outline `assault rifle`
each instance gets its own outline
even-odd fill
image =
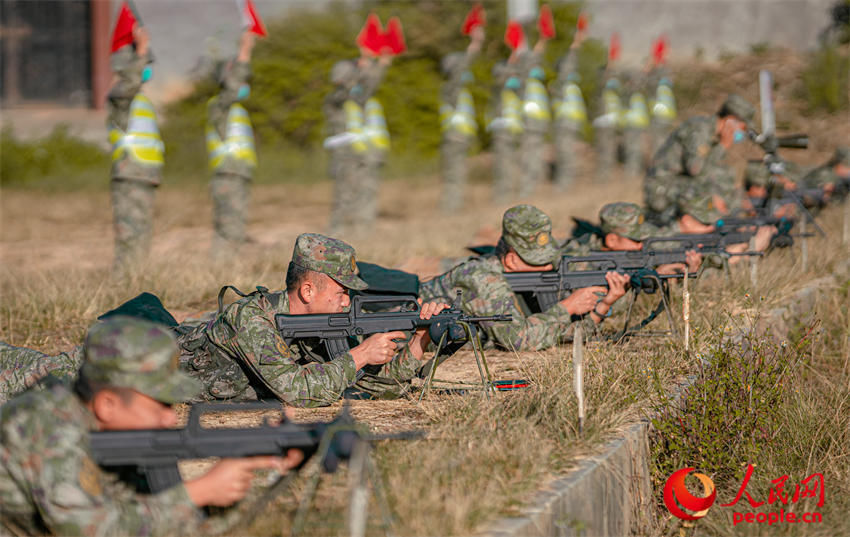
[[[351,300],[351,306],[348,312],[329,314],[309,314],[303,315],[275,314],[276,326],[284,341],[305,338],[317,338],[321,340],[329,357],[333,357],[348,351],[352,345],[351,338],[394,331],[410,331],[427,327],[430,338],[438,346],[430,365],[420,369],[420,377],[424,377],[430,371],[429,386],[437,365],[470,341],[484,385],[492,386],[487,367],[479,339],[478,327],[481,323],[508,322],[512,320],[512,315],[473,316],[465,314],[460,307],[460,291],[451,308],[442,311],[428,319],[420,319],[420,307],[414,295],[355,295]],[[381,367],[367,366],[358,372],[358,378]],[[381,311],[374,311],[374,306],[379,306]]]
[[[666,279],[683,278],[683,274],[661,275],[653,270],[656,265],[679,262],[684,262],[685,250],[679,250],[674,255],[666,256],[667,252],[660,251],[618,251],[594,253],[586,256],[564,256],[558,269],[549,271],[513,272],[504,274],[511,287],[512,291],[534,299],[532,303],[526,302],[532,310],[545,311],[577,289],[594,286],[607,286],[606,275],[608,271],[614,271],[631,276],[629,285],[633,290],[654,293]],[[570,268],[579,264],[588,264],[590,268]]]
[[[651,237],[642,241],[643,250],[667,249],[656,246],[668,243],[674,243],[679,248],[686,250],[693,250],[706,255],[714,254],[729,255],[751,255],[755,252],[748,252],[737,254],[730,254],[725,250],[729,245],[744,243],[748,243],[755,234],[755,230],[739,231],[724,227],[712,233],[700,234],[680,234],[663,237]]]
[[[179,429],[156,429],[90,432],[90,445],[94,460],[103,467],[117,471],[125,480],[134,481],[143,492],[157,493],[181,483],[177,462],[183,460],[217,457],[237,458],[264,455],[283,455],[290,449],[301,449],[307,459],[319,453],[324,471],[334,472],[341,461],[349,459],[356,442],[398,438],[412,438],[420,433],[403,433],[398,435],[370,436],[361,434],[346,409],[332,421],[301,424],[286,421],[277,426],[267,422],[257,427],[225,428],[204,428],[200,422],[201,415],[212,412],[237,412],[249,410],[281,410],[279,404],[253,402],[229,404],[215,403],[198,404],[191,407],[187,425]]]

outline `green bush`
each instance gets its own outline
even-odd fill
[[[848,107],[848,80],[850,76],[850,57],[841,53],[837,47],[831,46],[826,46],[814,53],[808,67],[803,73],[803,79],[808,104],[811,109],[822,109],[833,113]]]
[[[75,186],[108,182],[110,163],[110,156],[97,145],[69,135],[67,125],[57,125],[47,137],[33,141],[23,141],[16,138],[11,128],[6,126],[0,133],[0,186],[36,186],[48,184],[52,185]]]

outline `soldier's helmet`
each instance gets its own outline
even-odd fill
[[[89,381],[108,386],[133,389],[156,400],[169,404],[184,402],[197,395],[201,389],[200,383],[179,370],[179,352],[173,332],[165,326],[133,317],[117,316],[99,322],[90,328],[83,346],[83,364],[79,374]]]
[[[599,212],[600,226],[605,234],[614,233],[635,241],[642,241],[648,238],[659,234],[658,228],[646,222],[644,212],[637,204],[625,202],[607,203]]]
[[[442,76],[448,77],[458,69],[463,63],[466,54],[459,52],[454,52],[446,55],[441,59],[440,69]]]
[[[502,239],[509,246],[513,248],[523,261],[531,265],[541,266],[552,263],[557,267],[561,259],[560,250],[551,234],[552,227],[550,218],[538,208],[530,205],[518,205],[509,209],[504,213],[502,225]]]
[[[335,85],[339,85],[349,87],[353,86],[356,80],[357,68],[354,62],[350,60],[342,60],[333,65],[330,72],[330,81]]]
[[[345,242],[319,234],[311,233],[298,235],[293,252],[291,263],[305,269],[325,274],[348,289],[363,290],[368,287],[367,283],[357,276],[358,271],[354,248]]]
[[[721,118],[730,115],[737,117],[751,127],[755,116],[755,108],[745,99],[739,95],[733,93],[728,96],[718,111],[717,115]]]

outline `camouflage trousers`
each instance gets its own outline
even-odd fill
[[[673,129],[673,122],[661,121],[653,119],[650,126],[650,157],[653,157],[668,138]]]
[[[232,251],[246,240],[246,217],[250,196],[250,179],[239,175],[227,173],[215,173],[210,183],[210,190],[213,203],[213,220],[214,234],[212,248],[213,256],[217,257]]]
[[[580,136],[580,132],[578,126],[565,123],[557,123],[555,129],[555,145],[556,153],[555,186],[560,191],[565,191],[571,185],[575,178],[576,170],[576,164],[578,160],[577,149]]]
[[[374,200],[367,201],[365,208],[361,207],[365,195],[362,187],[369,182],[370,164],[367,153],[358,153],[347,147],[331,149],[331,170],[334,175],[333,195],[330,228],[329,233],[333,235],[343,235],[349,233],[355,233],[362,229],[361,223],[362,211],[374,211],[374,206],[369,206]]]
[[[113,219],[115,239],[115,247],[114,270],[119,273],[124,274],[131,271],[138,270],[138,265],[144,262],[149,254],[152,235],[154,202],[156,185],[142,181],[113,178],[111,182],[111,194],[113,209]]]
[[[597,178],[602,181],[607,181],[617,162],[618,146],[618,141],[617,130],[612,127],[596,127],[595,137],[597,158]]]
[[[677,208],[677,199],[682,195],[684,187],[693,178],[662,173],[656,173],[651,169],[645,177],[643,187],[645,216],[649,222],[658,226],[666,226],[671,224],[675,219]]]
[[[441,146],[441,160],[443,183],[443,189],[440,207],[444,212],[452,212],[464,207],[467,178],[467,154],[471,137],[453,132],[448,132],[443,134]]]
[[[493,164],[493,199],[498,203],[504,203],[512,200],[515,194],[515,184],[517,173],[517,158],[518,150],[517,145],[519,136],[504,129],[493,130],[492,142]]]
[[[523,168],[520,173],[519,196],[525,198],[533,195],[537,188],[543,181],[546,168],[546,162],[544,161],[545,139],[545,131],[533,129],[526,129],[522,135],[521,150],[522,164]]]
[[[627,127],[624,131],[623,135],[624,157],[624,169],[627,174],[633,177],[640,177],[644,171],[644,151],[646,136],[646,128]]]
[[[37,385],[38,381],[49,375],[61,380],[72,380],[76,378],[79,369],[82,364],[82,348],[78,346],[72,351],[51,356],[36,350],[22,347],[16,347],[0,341],[0,405],[31,387]]]

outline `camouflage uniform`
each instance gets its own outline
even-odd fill
[[[207,103],[207,143],[213,175],[209,186],[213,203],[213,220],[214,234],[212,250],[214,256],[225,256],[246,240],[246,218],[250,196],[250,187],[256,163],[253,135],[247,114],[238,102],[246,96],[240,94],[240,89],[246,86],[251,76],[251,63],[233,60],[224,69],[221,77],[219,93]],[[244,128],[241,151],[234,151],[231,146],[232,130],[234,126]],[[245,114],[238,123],[236,113]]]
[[[82,361],[81,347],[75,347],[72,351],[50,356],[33,349],[13,346],[0,341],[0,404],[33,386],[38,386],[40,380],[49,375],[61,380],[70,380],[74,379]]]
[[[353,186],[346,181],[354,164],[353,148],[350,139],[353,133],[347,133],[344,106],[349,97],[349,93],[356,82],[357,68],[353,61],[346,60],[335,63],[331,71],[331,81],[334,86],[333,90],[326,96],[323,106],[327,136],[324,145],[328,152],[329,175],[333,182],[333,193],[330,229],[334,234],[342,231],[346,207],[353,198]]]
[[[494,94],[490,101],[492,108],[491,117],[493,118],[488,125],[492,140],[493,170],[493,196],[495,201],[500,203],[509,200],[514,194],[514,185],[517,175],[517,163],[518,144],[523,127],[521,119],[521,105],[518,93],[521,88],[521,82],[514,66],[506,64],[498,64],[493,68],[494,82]]]
[[[651,102],[650,155],[654,155],[660,148],[671,132],[677,116],[677,107],[671,78],[668,68],[661,66],[656,66],[648,76],[649,82],[647,89],[649,95],[655,94]]]
[[[636,73],[629,73],[626,85],[629,91],[628,109],[624,110],[623,127],[623,143],[624,171],[631,176],[636,177],[643,172],[645,148],[650,121],[648,106],[643,91],[644,84],[642,76]]]
[[[850,148],[844,147],[838,147],[831,158],[826,163],[811,170],[803,177],[802,182],[805,188],[823,188],[829,184],[838,186],[838,184],[842,178],[838,176],[836,172],[836,166],[841,165],[846,167],[850,167]],[[845,180],[850,180],[850,178],[843,178]]]
[[[586,126],[587,118],[585,104],[578,84],[580,80],[577,70],[577,53],[573,48],[566,55],[559,63],[558,78],[553,88],[553,107],[555,111],[554,138],[556,154],[555,185],[560,190],[565,190],[573,181],[575,177],[575,165],[578,160],[577,149],[583,130]]]
[[[724,163],[726,152],[716,135],[717,116],[697,116],[687,120],[674,131],[654,157],[645,179],[643,187],[647,219],[658,225],[668,225],[674,220],[677,200],[689,188],[705,189],[710,188],[722,195],[729,196],[735,191],[735,171]],[[747,123],[751,122],[754,112],[751,105],[736,95],[731,95],[721,110],[730,109],[738,117]]]
[[[471,96],[465,88],[471,78],[469,67],[475,55],[471,52],[457,52],[445,56],[441,63],[441,69],[446,79],[441,89],[441,107],[440,111],[442,138],[440,150],[444,185],[441,206],[444,211],[451,212],[463,207],[467,178],[466,160],[468,151],[477,129],[475,122],[474,108],[469,109],[472,105]]]
[[[13,534],[104,535],[160,535],[209,531],[202,513],[193,503],[182,483],[158,494],[142,495],[96,465],[89,450],[88,433],[98,427],[95,417],[71,388],[66,384],[56,382],[42,391],[29,391],[2,406],[0,416],[0,520],[4,529]],[[177,371],[176,348],[173,337],[167,330],[151,323],[125,318],[115,318],[96,325],[90,330],[85,343],[84,362],[80,374],[95,383],[132,389],[167,404],[182,402],[198,389],[198,383]]]
[[[152,105],[140,92],[143,83],[142,72],[151,59],[150,55],[138,56],[130,44],[115,52],[111,58],[111,67],[117,78],[107,97],[108,116],[107,125],[112,146],[111,193],[115,239],[114,270],[123,274],[133,270],[147,258],[151,245],[153,211],[155,192],[161,181],[163,147],[158,131]],[[146,108],[145,112],[150,117],[143,117],[145,132],[137,132],[138,118],[133,122],[133,117],[139,114],[142,108]],[[143,150],[139,151],[140,141],[152,144],[153,152]]]
[[[286,291],[272,292],[259,288],[256,292],[229,305],[210,322],[179,338],[182,353],[181,362],[186,370],[204,384],[205,390],[200,396],[205,399],[251,399],[270,395],[294,406],[311,407],[328,405],[338,400],[346,388],[353,387],[377,396],[396,396],[403,392],[421,364],[405,346],[389,364],[372,369],[360,378],[350,352],[331,357],[324,355],[317,340],[284,341],[276,328],[274,315],[289,313],[289,297]],[[296,241],[292,264],[326,274],[348,289],[363,290],[367,285],[355,274],[354,249],[346,243],[316,234],[302,234]]]
[[[545,74],[540,64],[535,64],[528,72],[525,87],[523,103],[523,111],[524,127],[521,145],[522,165],[519,193],[520,197],[527,197],[533,194],[537,187],[544,179],[546,168],[546,163],[544,159],[545,139],[551,119],[551,115],[547,91],[544,85]]]
[[[622,88],[619,80],[612,77],[607,81],[602,93],[603,109],[603,114],[593,120],[593,124],[597,158],[597,168],[596,173],[598,178],[603,181],[607,181],[610,173],[618,161],[618,136],[624,120],[624,112],[620,93]]]
[[[570,314],[559,303],[543,313],[526,315],[503,275],[504,270],[500,259],[493,255],[469,259],[448,272],[420,285],[420,295],[424,300],[453,299],[458,289],[462,291],[462,310],[471,315],[512,314],[512,323],[481,323],[489,339],[504,348],[511,350],[539,350],[554,346],[570,334],[574,323]],[[551,220],[537,208],[527,205],[521,205],[507,210],[504,216],[502,238],[527,264],[542,265],[560,262],[561,252],[551,235]],[[586,319],[588,330],[595,330],[595,326],[590,319]]]

